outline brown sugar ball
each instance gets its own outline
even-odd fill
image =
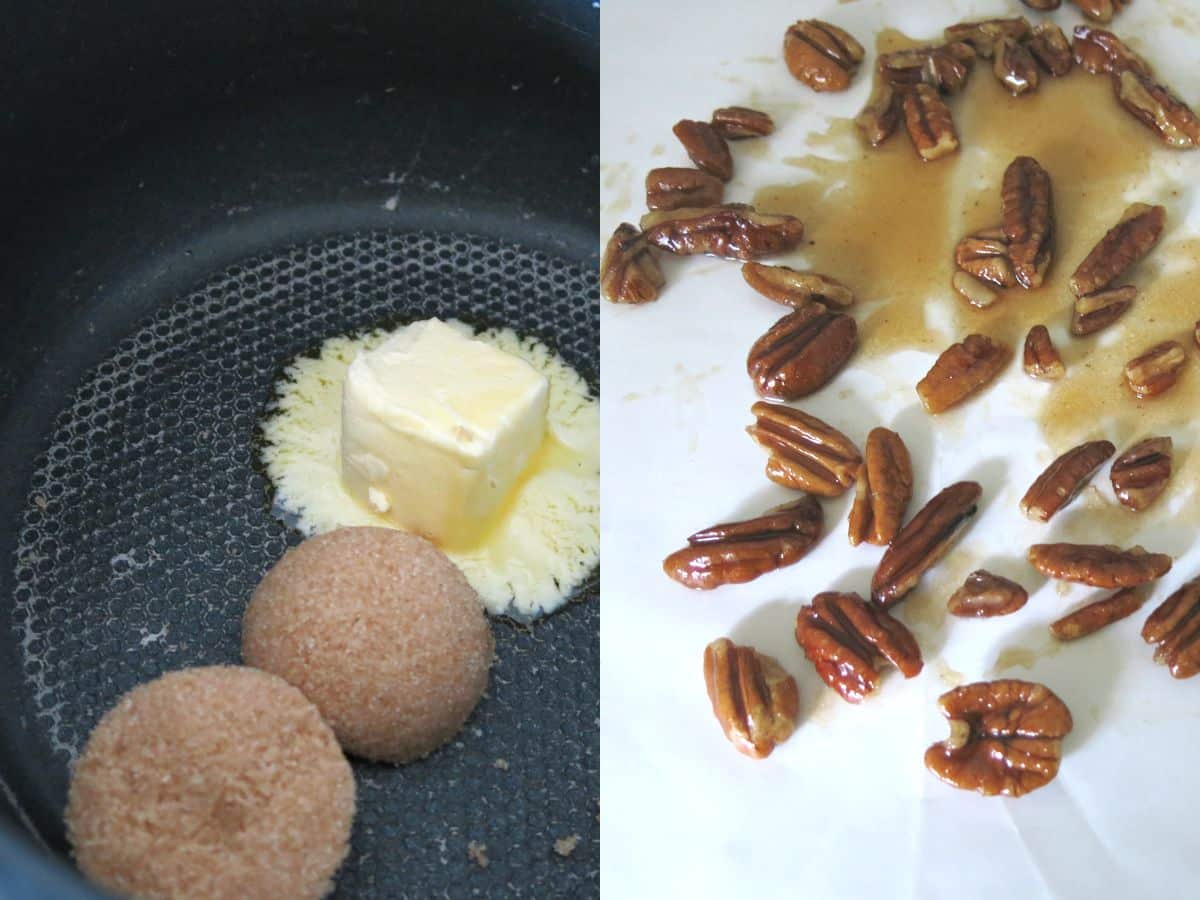
[[[355,786],[350,766],[317,708],[296,689],[274,675],[244,667],[216,666],[175,671],[128,691],[99,721],[73,771],[66,814],[67,830],[80,870],[114,895],[144,898],[321,898],[332,890],[332,877],[346,854],[355,808]]]
[[[385,528],[360,527],[340,529],[309,539],[287,553],[268,573],[249,602],[243,625],[243,656],[247,663],[278,674],[299,689],[317,705],[347,751],[369,759],[401,763],[424,756],[455,736],[485,690],[495,647],[491,629],[478,597],[458,568],[425,538]]]

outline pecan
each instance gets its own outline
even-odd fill
[[[788,306],[799,308],[813,302],[820,303],[827,307],[847,307],[853,304],[854,296],[851,290],[833,278],[817,273],[799,271],[786,266],[772,266],[749,261],[742,266],[742,275],[747,284],[756,291],[769,299]]]
[[[1141,400],[1159,395],[1174,386],[1186,361],[1186,355],[1183,347],[1178,341],[1165,341],[1150,348],[1140,355],[1127,363],[1124,368],[1125,381],[1132,392]]]
[[[878,58],[877,71],[884,81],[894,87],[905,90],[919,83],[924,83],[944,93],[956,93],[966,84],[976,52],[967,43],[955,42],[948,44],[908,48],[883,54]]]
[[[1074,302],[1070,332],[1076,336],[1090,335],[1111,325],[1127,311],[1137,297],[1137,288],[1131,284],[1100,291],[1078,298]]]
[[[1055,459],[1038,477],[1028,489],[1020,503],[1021,510],[1029,518],[1046,523],[1061,509],[1073,500],[1101,466],[1115,451],[1115,446],[1110,442],[1102,440],[1088,442],[1072,448]]]
[[[790,488],[825,497],[837,497],[844,493],[854,481],[862,462],[860,454],[849,438],[819,419],[790,407],[759,401],[751,409],[757,421],[746,430],[754,440],[771,454],[766,465],[766,474],[771,481]]]
[[[996,19],[960,23],[946,28],[943,33],[948,41],[960,41],[971,45],[979,56],[988,59],[993,58],[995,45],[1002,39],[1008,37],[1018,41],[1024,41],[1029,35],[1031,30],[1029,22],[1023,17]]]
[[[1060,77],[1069,73],[1074,63],[1071,46],[1065,35],[1057,25],[1047,22],[1036,26],[1028,42],[1029,51],[1040,66],[1051,76]]]
[[[733,161],[727,142],[709,122],[684,119],[675,124],[673,131],[694,164],[699,168],[727,182],[733,177]]]
[[[948,611],[953,615],[961,617],[993,617],[1011,614],[1024,606],[1028,599],[1028,593],[1022,586],[1010,580],[983,570],[978,570],[968,575],[963,585],[952,594],[948,601]]]
[[[1053,622],[1049,627],[1052,634],[1057,640],[1065,642],[1084,637],[1114,622],[1127,617],[1137,611],[1143,604],[1146,598],[1143,592],[1134,588],[1125,588],[1112,595],[1090,603]]]
[[[1187,104],[1169,89],[1149,75],[1126,69],[1114,75],[1114,89],[1121,104],[1140,121],[1158,134],[1164,143],[1171,147],[1179,149],[1190,149],[1200,144],[1200,120]]]
[[[738,140],[766,136],[773,133],[775,126],[772,117],[765,112],[745,107],[733,106],[720,108],[714,111],[711,118],[711,124],[718,133],[727,140]]]
[[[959,686],[939,697],[939,708],[949,721],[951,735],[946,741],[933,744],[925,753],[926,767],[944,781],[958,788],[977,791],[986,796],[1003,795],[1017,797],[1044,786],[1057,775],[1062,754],[1061,741],[1074,727],[1069,709],[1048,687],[1037,683],[1006,679]]]
[[[1171,569],[1172,560],[1165,554],[1149,553],[1139,546],[1124,550],[1112,545],[1095,545],[1059,543],[1033,545],[1028,552],[1028,559],[1036,569],[1047,577],[1104,588],[1120,588],[1137,586],[1159,578]]]
[[[1000,289],[1014,287],[1017,283],[1009,254],[1008,242],[1002,227],[997,226],[974,233],[960,240],[955,249],[955,264],[961,270],[977,279]]]
[[[857,329],[854,319],[844,314],[831,312],[819,304],[810,304],[783,317],[753,344],[747,357],[747,370],[761,396],[790,400],[813,393],[831,380],[844,365],[857,347]]]
[[[991,306],[999,297],[999,293],[987,284],[977,279],[965,271],[959,270],[954,272],[951,278],[951,285],[956,294],[976,308],[985,309]]]
[[[855,123],[869,144],[876,146],[880,145],[892,135],[900,121],[902,101],[900,95],[882,76],[877,68],[876,75],[871,94],[865,107],[855,118]]]
[[[915,586],[923,574],[945,555],[961,530],[976,511],[982,488],[977,482],[964,481],[950,485],[928,502],[897,534],[881,559],[871,581],[872,600],[885,607],[890,607],[904,598]]]
[[[1031,328],[1025,340],[1023,357],[1024,371],[1032,378],[1051,381],[1061,379],[1065,374],[1065,367],[1059,353],[1053,344],[1048,331],[1044,325],[1039,324]]]
[[[615,231],[606,246],[601,263],[600,276],[602,291],[609,300],[620,303],[643,303],[657,299],[660,289],[664,283],[664,278],[644,235],[629,223],[623,223]]]
[[[1194,330],[1194,342],[1197,348],[1200,349],[1200,319],[1196,323]]]
[[[924,668],[919,646],[909,630],[885,611],[866,602],[856,593],[825,592],[818,595],[798,612],[795,629],[796,640],[823,680],[848,702],[857,703],[877,689],[880,679],[880,668],[890,662],[907,678],[915,677]]]
[[[668,576],[690,588],[708,590],[724,585],[748,582],[768,572],[798,562],[811,548],[821,535],[823,515],[820,505],[812,496],[806,495],[798,500],[775,507],[758,517],[740,522],[719,524],[695,533],[688,538],[689,546],[673,553],[664,560],[663,567]]]
[[[1022,0],[1023,4],[1032,9],[1040,11],[1051,11],[1056,10],[1060,6],[1061,0]]]
[[[906,128],[916,150],[923,161],[932,161],[958,151],[959,144],[950,110],[936,89],[926,84],[919,84],[904,93],[902,103]]]
[[[1150,66],[1110,31],[1079,24],[1074,30],[1072,48],[1075,61],[1087,71],[1093,74],[1116,72],[1128,69],[1148,75],[1151,74]]]
[[[786,64],[792,75],[815,91],[822,92],[846,90],[865,55],[864,49],[855,38],[842,29],[823,21],[813,19],[798,21],[789,27],[785,35],[783,52]]]
[[[994,45],[993,73],[997,79],[1014,97],[1036,90],[1040,80],[1040,71],[1026,43],[1017,41],[1010,37],[1003,37]]]
[[[1158,644],[1154,657],[1155,662],[1167,665],[1172,676],[1179,679],[1191,677],[1200,672],[1200,577],[1186,583],[1168,597],[1148,618],[1142,630],[1142,636],[1147,643]]]
[[[1008,364],[1011,355],[1008,349],[979,334],[970,334],[962,342],[954,344],[940,355],[924,378],[918,382],[916,389],[926,410],[931,414],[938,414],[954,406],[989,383]]]
[[[1014,159],[1007,168],[1002,179],[1001,199],[1002,203],[1002,225],[1015,278],[1022,287],[1029,289],[1040,287],[1051,259],[1055,221],[1053,207],[1051,182],[1048,174],[1033,157],[1021,156]]]
[[[849,541],[854,546],[864,542],[880,546],[889,544],[899,530],[912,495],[913,474],[908,450],[898,434],[885,428],[876,427],[869,433],[865,447],[865,463],[859,470],[855,497],[849,516]]]
[[[1173,443],[1171,437],[1150,437],[1136,444],[1117,457],[1110,470],[1110,478],[1114,493],[1123,505],[1135,511],[1142,510],[1151,504],[1162,494],[1171,475]]]
[[[704,676],[713,711],[726,737],[738,751],[754,759],[765,758],[794,732],[799,711],[799,694],[795,679],[788,675],[774,658],[759,652],[752,647],[735,644],[727,638],[719,638],[708,645],[704,652]]]
[[[651,210],[673,210],[685,207],[699,207],[719,205],[724,198],[724,184],[717,177],[697,169],[682,167],[663,167],[653,169],[645,176],[646,206]]]
[[[1130,267],[1143,258],[1158,242],[1165,224],[1165,209],[1161,206],[1136,203],[1128,207],[1117,224],[1111,228],[1080,264],[1070,279],[1071,290],[1078,297],[1090,295],[1110,285]]]
[[[1111,21],[1115,13],[1121,11],[1131,0],[1071,0],[1074,5],[1079,8],[1083,15],[1095,21],[1102,23],[1107,23]]]
[[[755,259],[792,250],[801,242],[804,229],[803,223],[793,216],[758,213],[752,206],[741,204],[726,204],[721,206],[690,208],[652,212],[642,217],[641,224],[648,242],[668,252],[681,255],[704,254],[739,260]]]

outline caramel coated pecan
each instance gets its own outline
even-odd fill
[[[1007,168],[1002,179],[1001,199],[1002,205],[1002,225],[1015,278],[1022,287],[1029,289],[1040,287],[1051,259],[1055,223],[1050,176],[1033,157],[1022,156],[1014,159]]]
[[[719,206],[692,208],[652,212],[642,217],[641,224],[648,242],[668,252],[681,255],[704,254],[730,259],[745,260],[761,258],[793,250],[800,242],[804,231],[803,223],[793,216],[758,213],[752,206],[742,204],[727,204]]]
[[[821,507],[814,497],[806,495],[798,500],[778,506],[755,518],[739,522],[715,525],[689,536],[688,546],[668,556],[662,565],[666,574],[687,587],[704,590],[714,589],[723,585],[748,582],[770,571],[795,563],[808,553],[821,535],[823,519]]]
[[[1188,678],[1200,673],[1200,578],[1196,578],[1182,586],[1168,597],[1148,618],[1142,630],[1144,641],[1158,645],[1154,657],[1156,662],[1167,665],[1172,676],[1179,679]]]
[[[954,344],[940,355],[924,378],[917,384],[916,389],[925,408],[931,414],[938,414],[959,403],[994,379],[1010,360],[1011,352],[984,335],[972,334],[959,343]]]
[[[1078,298],[1074,301],[1070,332],[1076,336],[1086,336],[1097,332],[1117,321],[1132,305],[1138,294],[1137,288],[1132,285],[1125,285],[1120,287],[1103,290]]]
[[[1013,18],[963,22],[946,28],[944,34],[948,41],[959,41],[967,43],[983,58],[992,59],[997,42],[1007,37],[1021,42],[1030,36],[1031,30],[1029,22],[1023,17]]]
[[[1040,81],[1040,72],[1037,64],[1026,43],[1017,41],[1010,37],[1003,37],[994,45],[993,73],[999,82],[1015,97],[1036,90]]]
[[[1164,143],[1171,147],[1179,149],[1191,149],[1200,144],[1200,120],[1187,104],[1165,86],[1149,75],[1126,69],[1118,74],[1114,73],[1114,90],[1122,106],[1149,128],[1156,132]]]
[[[1115,451],[1115,446],[1110,442],[1102,440],[1087,442],[1075,447],[1056,458],[1030,486],[1020,503],[1021,510],[1027,517],[1045,523],[1059,510],[1070,503],[1091,479],[1099,468]]]
[[[962,270],[958,270],[951,275],[951,285],[956,294],[968,303],[976,308],[985,309],[991,306],[1000,296],[996,290]]]
[[[766,136],[773,133],[775,126],[772,117],[765,112],[745,107],[734,106],[719,108],[712,113],[711,124],[718,133],[727,140],[738,140]]]
[[[1128,69],[1148,75],[1152,73],[1149,65],[1130,49],[1110,31],[1079,25],[1074,28],[1072,46],[1075,61],[1091,74],[1118,72]]]
[[[1110,478],[1114,493],[1121,504],[1138,512],[1150,505],[1162,494],[1171,475],[1173,442],[1170,437],[1161,436],[1148,438],[1136,444],[1117,457],[1110,470]]]
[[[1121,11],[1131,0],[1070,0],[1088,18],[1101,23],[1107,23],[1111,21],[1115,13]]]
[[[725,140],[717,130],[708,122],[684,119],[677,122],[672,131],[683,146],[689,157],[696,166],[726,182],[732,178],[733,164],[731,153]]]
[[[842,29],[829,23],[814,19],[798,21],[788,28],[784,40],[784,58],[789,70],[794,77],[818,92],[841,91],[847,89],[865,54],[864,49],[855,38]]]
[[[724,183],[712,175],[694,168],[678,167],[662,167],[653,169],[645,176],[646,206],[651,210],[675,210],[680,208],[713,206],[721,203],[724,196]]]
[[[964,481],[950,485],[933,498],[898,532],[882,558],[872,578],[871,589],[872,599],[881,606],[889,607],[902,600],[915,586],[924,573],[944,556],[962,529],[976,511],[982,488],[977,482]]]
[[[1183,347],[1178,341],[1165,341],[1150,348],[1126,364],[1123,371],[1125,380],[1130,390],[1140,399],[1154,397],[1170,389],[1177,382],[1187,358]]]
[[[1043,786],[1056,777],[1062,756],[1061,740],[1072,730],[1073,722],[1069,709],[1049,688],[1037,683],[1006,679],[960,686],[939,697],[939,707],[948,720],[951,734],[946,741],[932,745],[925,754],[926,767],[944,781],[958,788],[976,791],[986,796],[1003,795],[1017,797]]]
[[[1070,279],[1071,289],[1077,297],[1087,296],[1109,286],[1129,268],[1144,257],[1158,242],[1165,224],[1165,209],[1161,206],[1136,203],[1128,207],[1117,224],[1111,228],[1080,264]]]
[[[1092,545],[1061,543],[1032,545],[1028,552],[1028,559],[1036,569],[1047,577],[1104,588],[1116,588],[1133,587],[1159,578],[1170,570],[1172,561],[1166,554],[1149,553],[1139,546],[1124,550],[1112,545]]]
[[[858,594],[827,592],[816,595],[810,605],[802,607],[797,616],[795,631],[796,640],[823,680],[848,702],[857,703],[877,689],[883,664],[891,662],[906,678],[913,678],[924,668],[919,646],[909,630],[885,611],[865,602]]]
[[[840,371],[857,347],[857,328],[854,319],[844,314],[831,312],[819,304],[809,304],[783,317],[753,344],[747,358],[747,370],[760,395],[777,399],[792,400],[812,393],[822,387]]]
[[[601,262],[600,276],[602,292],[611,301],[621,303],[643,303],[657,299],[664,280],[661,270],[644,235],[627,222],[617,228],[607,244]]]
[[[914,147],[923,161],[933,161],[958,151],[959,144],[951,113],[936,89],[926,84],[920,84],[904,92],[902,100],[905,124]]]
[[[1029,51],[1045,71],[1056,78],[1069,74],[1074,62],[1071,45],[1062,31],[1057,25],[1047,22],[1036,26],[1028,42]]]
[[[1022,0],[1023,4],[1032,9],[1040,11],[1051,11],[1055,10],[1060,6],[1061,0]]]
[[[818,273],[801,271],[785,266],[772,266],[749,261],[742,266],[742,275],[747,284],[760,294],[776,302],[797,308],[816,302],[828,307],[844,308],[854,304],[854,296],[850,289],[833,278]]]
[[[879,58],[877,68],[880,75],[885,82],[901,90],[908,89],[919,83],[924,83],[943,93],[956,93],[964,86],[969,76],[976,52],[965,42],[954,42],[947,44],[908,48],[883,54]]]
[[[1089,635],[1114,622],[1127,617],[1135,612],[1144,604],[1146,597],[1144,591],[1133,588],[1126,588],[1110,596],[1090,603],[1053,622],[1049,627],[1052,635],[1059,641],[1071,641]]]
[[[892,135],[899,123],[902,113],[902,103],[900,95],[882,76],[877,68],[871,94],[865,107],[855,118],[855,124],[871,147],[880,145]]]
[[[1035,379],[1053,381],[1062,378],[1065,374],[1065,366],[1058,351],[1053,344],[1048,331],[1044,325],[1039,324],[1030,329],[1024,342],[1023,364],[1026,374]]]
[[[704,676],[713,711],[726,737],[738,751],[754,759],[765,758],[794,732],[799,712],[799,694],[795,680],[787,674],[775,659],[750,647],[735,644],[727,638],[720,638],[709,644],[704,651]]]
[[[751,407],[757,421],[746,430],[756,442],[770,453],[766,467],[767,477],[774,482],[790,488],[825,497],[837,497],[844,493],[854,481],[863,460],[851,440],[839,431],[813,416],[786,406],[759,401]]]
[[[955,264],[962,271],[981,281],[1001,289],[1013,287],[1017,282],[1009,254],[1008,242],[1002,225],[976,232],[960,240],[955,249]]]
[[[908,450],[898,434],[885,428],[876,427],[869,433],[865,448],[865,463],[859,470],[854,501],[849,514],[849,541],[854,546],[864,542],[884,547],[891,542],[899,530],[912,495],[913,474]]]
[[[947,606],[950,614],[960,617],[993,617],[1011,614],[1024,606],[1028,598],[1027,591],[1017,583],[984,570],[978,570],[968,575],[964,583],[949,598]]]

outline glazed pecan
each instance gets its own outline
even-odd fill
[[[1200,577],[1186,583],[1168,597],[1148,618],[1142,630],[1142,636],[1147,643],[1158,644],[1154,657],[1156,662],[1167,665],[1172,676],[1179,679],[1191,677],[1200,672]]]
[[[813,393],[831,380],[844,365],[857,347],[857,328],[854,319],[844,314],[831,312],[819,304],[810,304],[783,317],[753,344],[747,357],[747,370],[760,395],[776,399],[791,400]]]
[[[1028,489],[1020,503],[1021,510],[1029,518],[1046,523],[1062,508],[1070,503],[1091,479],[1099,468],[1115,451],[1115,446],[1110,442],[1102,440],[1088,442],[1072,448],[1055,459],[1038,477]]]
[[[1070,0],[1088,18],[1101,23],[1107,23],[1111,21],[1115,13],[1121,11],[1131,0]]]
[[[1017,283],[1009,253],[1008,243],[1002,225],[976,232],[960,240],[955,249],[955,264],[962,271],[981,281],[1001,289],[1014,287]]]
[[[854,546],[864,542],[884,547],[891,542],[899,530],[912,495],[913,474],[908,450],[898,434],[885,428],[876,427],[869,433],[865,447],[865,463],[859,470],[854,501],[849,514],[849,541]]]
[[[947,606],[950,614],[960,617],[993,617],[1011,614],[1024,606],[1028,598],[1028,592],[1017,583],[984,570],[978,570],[968,575],[964,583],[949,598]]]
[[[794,732],[799,711],[799,694],[795,680],[787,674],[775,659],[750,647],[735,644],[727,638],[719,638],[708,645],[704,652],[704,676],[713,711],[726,737],[738,751],[754,759],[765,758]]]
[[[893,134],[900,120],[902,112],[902,103],[900,95],[882,76],[877,67],[871,95],[865,107],[855,118],[855,124],[871,147],[880,145]]]
[[[968,303],[976,308],[985,309],[991,306],[999,297],[999,293],[987,284],[977,279],[965,271],[957,270],[951,275],[951,285],[956,294]]]
[[[924,668],[919,646],[909,630],[885,611],[866,602],[856,593],[825,592],[818,595],[798,612],[795,629],[795,638],[805,655],[814,665],[819,676],[848,702],[857,703],[877,689],[883,664],[891,662],[906,678],[913,678]]]
[[[1123,371],[1125,380],[1130,390],[1140,399],[1144,399],[1156,396],[1170,389],[1177,382],[1187,358],[1183,347],[1178,341],[1165,341],[1150,348],[1126,364]]]
[[[1003,37],[994,44],[993,73],[999,82],[1015,97],[1036,90],[1040,80],[1040,72],[1037,64],[1026,43],[1018,41],[1010,37]]]
[[[751,407],[757,421],[746,430],[756,442],[771,453],[766,465],[766,476],[774,482],[790,488],[825,497],[837,497],[844,493],[854,481],[862,462],[860,454],[850,439],[824,422],[799,410],[781,405],[758,401]]]
[[[855,38],[842,29],[823,21],[813,19],[798,21],[789,27],[785,35],[783,52],[786,64],[792,75],[815,91],[822,92],[846,90],[865,55],[864,49]]]
[[[988,59],[993,58],[995,45],[1002,39],[1007,37],[1017,41],[1022,41],[1028,38],[1031,32],[1030,23],[1023,17],[964,22],[948,27],[944,31],[945,38],[949,41],[964,42],[972,46],[979,56]]]
[[[1125,285],[1120,287],[1103,290],[1078,298],[1074,301],[1070,331],[1074,336],[1085,336],[1095,333],[1112,324],[1130,308],[1137,296],[1137,288],[1132,285]]]
[[[916,389],[926,410],[931,414],[939,414],[959,403],[994,379],[1010,360],[1011,352],[984,335],[970,334],[961,343],[955,343],[940,355],[924,378],[918,382]]]
[[[732,178],[733,170],[733,161],[727,142],[710,123],[701,121],[684,119],[677,122],[673,128],[673,132],[683,146],[689,157],[696,166],[726,182]]]
[[[1035,379],[1052,381],[1062,378],[1065,374],[1065,367],[1059,353],[1053,344],[1048,331],[1044,325],[1039,324],[1030,329],[1024,344],[1023,363],[1026,374]]]
[[[767,298],[787,306],[799,308],[813,302],[820,303],[827,307],[845,308],[853,304],[854,296],[851,290],[833,278],[814,272],[799,271],[786,266],[775,266],[749,262],[742,266],[742,275],[748,285]]]
[[[775,126],[772,117],[765,112],[745,107],[734,106],[719,108],[714,111],[711,118],[711,125],[725,140],[738,140],[766,136],[773,133]]]
[[[1051,11],[1055,10],[1060,6],[1061,0],[1022,0],[1023,4],[1030,8],[1040,11]]]
[[[1114,75],[1114,89],[1121,104],[1140,121],[1158,134],[1162,141],[1171,147],[1179,149],[1190,149],[1200,144],[1200,120],[1186,103],[1165,86],[1149,75],[1126,69]]]
[[[903,91],[919,83],[924,83],[943,93],[956,93],[966,84],[976,53],[970,46],[962,41],[947,44],[908,48],[883,54],[879,57],[877,69],[883,80],[890,85]]]
[[[1035,27],[1028,43],[1028,49],[1035,59],[1047,73],[1055,77],[1060,77],[1069,73],[1074,63],[1071,45],[1060,28],[1052,23],[1046,22]]]
[[[1040,287],[1051,259],[1055,224],[1050,176],[1033,157],[1022,156],[1014,159],[1004,173],[1001,192],[1002,224],[1014,277],[1023,288],[1030,289]]]
[[[1139,546],[1124,550],[1112,545],[1093,545],[1062,543],[1032,545],[1028,552],[1028,559],[1037,570],[1048,577],[1103,588],[1116,588],[1133,587],[1159,578],[1170,570],[1172,561],[1166,554],[1149,553]]]
[[[751,206],[743,204],[727,204],[719,206],[692,208],[652,212],[642,217],[641,224],[648,242],[668,252],[681,255],[706,254],[729,259],[748,260],[782,253],[794,249],[802,239],[804,227],[800,220],[791,216],[759,213]]]
[[[923,161],[932,161],[958,151],[959,144],[950,110],[936,89],[926,84],[919,84],[903,93],[902,104],[906,128],[914,146]]]
[[[748,582],[768,572],[795,563],[808,553],[821,535],[823,519],[821,507],[814,497],[806,495],[797,500],[778,506],[755,518],[739,522],[718,524],[691,535],[688,539],[689,546],[673,553],[664,560],[663,567],[668,576],[690,588],[708,590],[724,585]]]
[[[926,767],[944,781],[958,788],[977,791],[986,796],[1003,795],[1017,797],[1044,786],[1057,775],[1062,754],[1061,741],[1074,727],[1070,711],[1054,693],[1042,684],[1007,679],[959,686],[939,697],[939,707],[948,720],[951,734],[946,741],[932,745],[925,753]]]
[[[1129,268],[1144,257],[1158,242],[1165,224],[1165,209],[1161,206],[1136,203],[1128,207],[1117,224],[1111,228],[1080,264],[1070,279],[1071,290],[1078,297],[1088,296],[1109,286]]]
[[[1171,475],[1173,443],[1171,437],[1150,437],[1136,444],[1117,457],[1110,470],[1110,478],[1114,493],[1123,505],[1135,511],[1142,510],[1151,504],[1162,494]]]
[[[1151,71],[1150,66],[1110,31],[1079,24],[1074,30],[1073,35],[1072,48],[1075,61],[1087,71],[1093,74],[1117,72],[1127,69],[1149,75]]]
[[[611,301],[621,303],[643,303],[657,299],[664,280],[661,270],[644,235],[629,223],[622,223],[614,232],[607,244],[601,262],[600,276],[602,292]]]
[[[1112,595],[1090,603],[1053,622],[1049,627],[1052,635],[1059,641],[1071,641],[1088,635],[1114,622],[1127,617],[1137,611],[1146,600],[1145,592],[1135,588],[1125,588]]]
[[[678,167],[653,168],[645,178],[646,203],[649,210],[674,210],[686,207],[706,207],[720,204],[724,196],[724,183],[712,175],[694,168]]]
[[[881,559],[872,579],[871,588],[872,599],[881,606],[889,607],[901,601],[915,586],[924,573],[946,553],[964,526],[976,511],[982,488],[977,482],[964,481],[950,485],[928,502],[897,534]]]

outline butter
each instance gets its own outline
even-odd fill
[[[423,535],[443,547],[467,547],[481,538],[544,441],[548,403],[548,379],[527,362],[435,319],[415,323],[392,336],[377,347],[358,353],[348,368],[342,392],[340,461],[343,487],[352,498],[396,527]]]

